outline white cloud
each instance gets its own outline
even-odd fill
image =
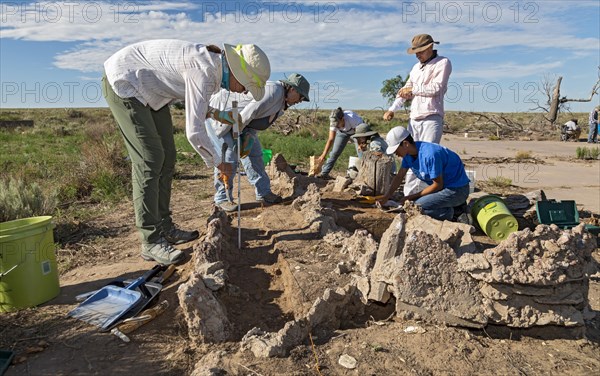
[[[520,78],[534,75],[538,75],[542,72],[552,71],[554,69],[563,66],[563,62],[555,62],[527,64],[522,64],[514,62],[496,62],[492,64],[483,65],[479,64],[471,68],[457,72],[453,72],[452,78],[481,78],[489,80],[507,78]]]
[[[493,52],[499,55],[513,48],[536,51],[551,47],[563,55],[596,56],[600,38],[577,37],[574,26],[560,20],[566,6],[597,8],[597,1],[558,3],[519,3],[519,12],[510,9],[514,2],[444,2],[440,1],[402,2],[377,1],[373,2],[344,1],[323,3],[311,1],[302,2],[305,8],[299,13],[281,3],[279,7],[252,8],[248,3],[212,2],[197,3],[191,2],[154,1],[140,3],[72,2],[30,3],[20,10],[2,3],[2,38],[18,39],[30,41],[56,41],[77,43],[75,47],[57,54],[54,64],[60,68],[91,72],[101,71],[103,61],[122,46],[142,40],[162,38],[173,38],[208,43],[255,43],[261,46],[271,58],[274,71],[320,71],[337,68],[367,66],[381,67],[397,65],[414,34],[429,33],[442,42],[440,52],[449,56]],[[491,73],[498,77],[533,74],[543,69],[556,67],[558,63],[523,67],[513,62],[500,67],[465,67],[462,77]],[[227,11],[236,9],[241,10],[234,14]],[[259,11],[248,14],[244,9]],[[315,3],[320,13],[315,13]]]

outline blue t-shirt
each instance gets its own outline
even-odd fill
[[[417,141],[415,143],[418,153],[416,158],[410,155],[406,155],[402,160],[402,167],[412,170],[415,175],[421,180],[431,185],[434,179],[440,176],[443,177],[444,188],[457,188],[467,185],[470,181],[466,174],[464,166],[459,156],[454,152],[442,146],[433,143]]]

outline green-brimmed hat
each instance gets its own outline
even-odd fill
[[[361,137],[368,137],[378,133],[377,131],[372,130],[370,126],[366,123],[362,123],[357,126],[355,130],[355,134],[351,136],[351,137],[355,139]]]
[[[271,69],[269,60],[266,54],[257,46],[253,44],[239,44],[235,46],[228,44],[224,44],[225,55],[231,71],[236,80],[241,84],[249,91],[254,99],[258,101],[262,99],[265,93],[265,88],[266,82],[270,76]]]
[[[309,82],[305,78],[305,77],[300,74],[296,73],[291,73],[287,78],[279,81],[287,84],[291,86],[304,98],[303,101],[310,101],[308,94],[310,90],[310,86]]]

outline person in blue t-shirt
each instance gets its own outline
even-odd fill
[[[454,207],[464,207],[469,193],[469,180],[466,174],[464,166],[459,156],[454,152],[437,144],[426,142],[414,141],[410,133],[403,127],[399,126],[391,129],[386,138],[387,145],[386,154],[393,154],[402,158],[401,169],[394,178],[388,191],[378,202],[385,203],[399,187],[409,169],[421,180],[427,183],[427,187],[419,192],[403,197],[401,203],[408,200],[413,201],[422,208],[425,214],[440,220],[451,220],[454,215]]]

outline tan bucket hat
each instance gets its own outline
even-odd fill
[[[428,34],[420,34],[413,37],[412,42],[412,46],[406,50],[408,54],[415,54],[424,51],[430,47],[434,44],[439,44],[439,42],[433,40],[432,36]]]
[[[253,44],[239,44],[235,46],[228,44],[224,44],[224,49],[226,58],[232,73],[237,80],[249,91],[254,99],[258,101],[262,99],[265,93],[265,85],[270,76],[271,71],[269,59],[265,53],[257,46]]]

